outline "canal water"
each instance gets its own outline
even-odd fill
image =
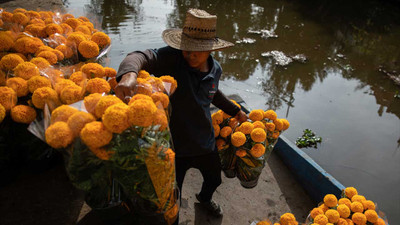
[[[303,149],[306,153],[344,185],[356,187],[362,195],[377,202],[379,209],[386,213],[391,224],[400,224],[400,119],[400,87],[389,77],[399,76],[400,68],[400,16],[398,2],[384,1],[325,1],[235,0],[229,1],[211,0],[65,0],[66,9],[77,16],[84,15],[95,21],[97,26],[109,34],[112,39],[112,47],[104,64],[117,69],[126,54],[132,51],[165,46],[160,35],[165,28],[181,27],[188,8],[198,7],[218,16],[218,36],[235,43],[235,47],[214,53],[224,69],[220,87],[225,94],[239,94],[252,109],[275,109],[280,118],[287,118],[292,125],[283,135],[294,142],[307,127],[323,138],[322,143],[316,148]]]

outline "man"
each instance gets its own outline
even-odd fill
[[[210,108],[211,103],[230,115],[235,117],[240,121],[248,120],[246,114],[224,96],[222,92],[217,89],[222,70],[218,62],[210,55],[211,51],[218,50],[233,46],[233,44],[216,37],[216,23],[217,17],[199,9],[191,9],[187,11],[184,29],[168,29],[163,32],[163,40],[170,46],[158,49],[132,52],[121,63],[117,76],[119,82],[115,89],[116,95],[123,100],[127,101],[134,93],[138,71],[143,69],[156,76],[167,75],[173,76],[177,80],[178,86],[175,92],[170,98],[172,109],[170,120],[170,126],[176,157],[176,178],[178,186],[182,194],[182,186],[186,171],[191,168],[199,169],[204,179],[200,193],[195,195],[199,202],[215,216],[222,216],[222,209],[216,202],[212,200],[212,196],[216,189],[221,183],[221,168],[219,156],[216,147],[211,117]]]

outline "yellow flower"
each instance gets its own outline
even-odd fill
[[[220,126],[217,124],[211,124],[213,125],[214,133],[214,137],[218,137],[220,132]]]
[[[336,225],[348,225],[347,221],[345,219],[341,218],[339,218],[338,223],[337,221]]]
[[[32,102],[35,107],[39,109],[43,109],[45,104],[47,104],[51,110],[58,106],[60,102],[59,101],[58,96],[56,91],[48,87],[43,87],[36,89],[33,93],[32,98]]]
[[[0,61],[0,65],[3,70],[12,70],[19,64],[24,62],[24,61],[19,55],[15,54],[8,54],[4,56],[3,56]]]
[[[130,105],[135,101],[139,99],[143,99],[151,101],[153,101],[153,100],[150,96],[142,94],[135,94],[130,100],[128,104],[129,105]]]
[[[153,101],[149,101],[144,99],[139,99],[130,104],[129,107],[128,116],[130,125],[145,127],[152,125],[153,121],[153,117],[154,115],[157,111],[157,109]]]
[[[373,225],[386,225],[386,223],[383,219],[379,218],[378,218],[377,222]]]
[[[28,11],[25,9],[21,8],[17,8],[13,10],[14,15],[16,13],[24,13],[24,14]]]
[[[83,94],[81,86],[73,85],[72,86],[68,86],[68,87],[63,89],[60,94],[60,98],[63,103],[68,104],[72,104],[79,101],[83,99]]]
[[[67,121],[67,123],[72,132],[74,136],[75,137],[79,136],[80,132],[87,123],[92,122],[96,120],[94,116],[92,114],[85,112],[81,111],[77,111],[70,115]]]
[[[111,40],[108,35],[102,32],[97,32],[93,34],[91,38],[91,41],[95,42],[100,48],[104,48],[104,47],[109,45],[111,42]]]
[[[269,120],[273,120],[272,121],[277,119],[277,115],[275,111],[272,110],[268,110],[264,112],[264,118]]]
[[[310,215],[313,219],[318,215],[324,215],[324,211],[322,209],[318,208],[313,208],[315,209],[311,210]]]
[[[143,94],[151,96],[152,92],[152,85],[144,79],[140,78],[137,78],[137,86],[136,93],[141,94]]]
[[[153,91],[158,92],[164,92],[164,84],[162,80],[160,78],[150,76],[144,79],[146,80],[146,81],[152,85]]]
[[[13,14],[9,12],[5,11],[4,10],[1,14],[3,21],[7,22],[11,22]]]
[[[111,141],[113,136],[111,132],[107,130],[103,123],[98,121],[94,121],[86,124],[82,130],[81,129],[80,136],[81,140],[91,149],[95,148],[99,148],[106,145]]]
[[[149,77],[150,77],[150,75],[147,71],[143,70],[140,70],[138,73],[137,79],[138,78],[140,78],[145,79]]]
[[[30,62],[36,65],[39,69],[40,70],[47,68],[50,66],[50,63],[45,59],[41,57],[35,57],[30,60]]]
[[[34,64],[30,62],[23,62],[19,64],[14,68],[14,72],[15,76],[28,80],[32,77],[34,76],[38,76],[40,75],[38,67]]]
[[[0,123],[3,121],[6,115],[6,110],[2,104],[0,104]]]
[[[86,79],[81,71],[77,71],[77,72],[72,73],[70,77],[69,76],[69,80],[73,81],[76,85],[80,86],[82,85],[82,81],[83,83]]]
[[[321,209],[322,209],[324,213],[330,208],[328,207],[324,204],[322,204],[317,207]]]
[[[110,79],[109,78],[108,82],[111,88],[111,90],[113,90],[114,92],[116,85],[117,87],[118,83],[115,77],[114,77]]]
[[[273,123],[266,123],[265,126],[266,124],[266,129],[271,132],[273,132],[275,129],[275,124]]]
[[[324,200],[323,198],[324,203],[326,206],[331,208],[337,205],[337,201],[338,201],[335,195],[331,194],[327,194],[326,196],[325,194]]]
[[[325,216],[327,217],[329,222],[331,223],[335,223],[339,220],[340,216],[339,212],[333,209],[330,209],[325,212]]]
[[[63,23],[59,25],[63,28],[63,34],[67,36],[71,33],[73,32],[73,31],[72,27],[65,23]]]
[[[16,40],[15,43],[14,47],[17,52],[24,54],[28,54],[28,53],[32,54],[36,52],[39,48],[40,47],[44,45],[42,41],[39,38],[26,36]]]
[[[266,137],[266,131],[265,133],[264,129],[260,128],[256,128],[252,130],[250,135],[252,140],[255,142],[261,142],[265,141]]]
[[[11,88],[3,86],[1,87],[0,88],[0,104],[4,107],[6,111],[8,111],[17,104],[17,95],[15,91]]]
[[[84,98],[84,104],[86,111],[92,114],[93,115],[95,115],[95,109],[97,104],[102,97],[102,94],[96,93],[92,94],[91,94],[85,97]]]
[[[105,76],[108,77],[113,78],[111,77],[116,77],[117,71],[114,69],[110,67],[104,67],[105,72]]]
[[[258,158],[264,155],[265,151],[265,149],[264,145],[258,143],[256,144],[251,148],[250,153],[253,157]]]
[[[261,221],[256,224],[257,225],[271,225],[271,223],[267,221]]]
[[[281,225],[296,225],[299,223],[296,220],[294,215],[290,213],[286,213],[284,214],[280,217],[280,221]]]
[[[254,127],[255,126],[251,123],[246,121],[247,122],[243,122],[240,126],[240,131],[245,134],[249,134],[253,131]]]
[[[73,81],[66,79],[61,79],[57,80],[57,81],[54,87],[54,88],[57,93],[58,94],[60,95],[63,89],[67,87],[73,86],[77,86],[76,85]]]
[[[254,129],[257,128],[265,129],[265,126],[263,122],[259,121],[254,121],[256,122],[253,122]]]
[[[111,106],[118,103],[122,103],[122,101],[117,97],[113,95],[108,95],[100,98],[95,107],[95,115],[97,118],[101,118],[103,115],[106,109]]]
[[[124,103],[117,103],[107,108],[104,113],[102,117],[102,121],[105,127],[110,131],[114,133],[121,133],[129,127],[128,118],[128,107],[129,106]]]
[[[229,122],[228,120],[228,125],[233,129],[235,129],[239,123],[237,119],[235,118],[230,118]]]
[[[11,117],[13,120],[14,121],[18,123],[22,123],[29,124],[36,119],[36,111],[32,107],[25,105],[17,105],[11,109]]]
[[[366,217],[367,221],[372,223],[376,223],[378,219],[378,216],[375,210],[366,210],[364,213],[364,214]]]
[[[241,158],[245,157],[247,154],[247,152],[245,150],[241,149],[239,150],[237,150],[235,154],[237,154],[235,155]]]
[[[328,219],[325,215],[321,214],[319,215],[317,215],[314,219],[314,223],[321,225],[326,225],[328,223]]]
[[[52,51],[55,55],[56,53],[57,59],[58,61],[62,61],[64,59],[64,55],[61,51],[54,49]]]
[[[41,57],[45,59],[52,65],[56,64],[58,60],[58,58],[56,54],[54,52],[50,51],[41,51],[37,56],[37,57]]]
[[[29,18],[23,13],[14,13],[13,17],[12,18],[12,22],[20,25],[24,26],[29,22]]]
[[[341,205],[339,204],[344,204],[349,208],[351,208],[351,201],[349,199],[345,198],[341,198],[340,200],[339,198],[338,204]]]
[[[362,203],[365,211],[366,210],[370,210],[368,209],[372,210],[375,210],[375,204],[374,202],[370,200],[365,200],[367,201],[362,201]]]
[[[288,129],[290,126],[290,124],[288,120],[286,119],[280,119],[283,124],[283,128],[282,129],[283,131]]]
[[[83,41],[85,41],[87,40],[83,33],[77,32],[71,32],[67,37],[67,46],[72,47],[76,49],[78,49],[79,44]]]
[[[17,96],[18,97],[22,97],[28,95],[29,92],[28,85],[27,81],[19,77],[12,77],[14,78],[9,78],[6,83],[6,87],[7,86],[11,88],[16,92]]]
[[[39,23],[31,24],[25,27],[25,32],[30,33],[34,36],[36,37],[40,37],[42,38],[46,37],[46,31],[45,29],[46,27],[43,21],[43,24]]]
[[[48,78],[41,76],[33,76],[35,77],[31,77],[27,82],[29,91],[32,93],[37,89],[43,87],[47,87],[51,88],[51,82]]]
[[[13,47],[14,46],[14,42],[13,38],[9,36],[6,32],[0,31],[0,51],[7,51]]]
[[[252,110],[249,115],[250,120],[254,121],[252,122],[257,121],[261,121],[264,117],[264,111],[260,109],[256,109],[258,110]]]
[[[231,139],[232,144],[236,147],[242,146],[246,141],[246,137],[244,133],[240,132],[236,132],[232,134]]]
[[[216,143],[217,148],[219,151],[224,149],[226,145],[226,143],[224,139],[218,139],[217,138]]]
[[[357,212],[353,214],[352,217],[352,221],[357,225],[365,225],[367,221],[367,220],[366,216],[363,213]]]
[[[276,132],[273,133],[272,136],[273,139],[278,139],[278,138],[280,134],[277,130]]]
[[[351,199],[352,202],[356,202],[355,201],[362,203],[362,202],[367,200],[366,199],[364,196],[360,195],[354,195]]]
[[[362,203],[355,201],[357,202],[352,202],[351,205],[351,211],[354,212],[358,212],[362,213],[364,210]]]
[[[98,56],[99,54],[99,48],[97,44],[95,42],[91,41],[81,41],[78,47],[79,52],[83,57],[88,58],[93,58]]]
[[[66,13],[67,14],[63,14],[61,20],[62,18],[62,22],[64,22],[68,19],[71,18],[75,18],[72,14]]]
[[[275,125],[276,130],[281,131],[283,128],[283,121],[282,123],[281,119],[275,119],[273,122]]]
[[[60,25],[53,23],[51,24],[47,24],[45,30],[45,31],[48,36],[58,33],[58,34],[62,34],[63,33],[63,29]]]
[[[96,77],[101,78],[105,76],[105,72],[104,67],[97,63],[87,63],[81,67],[81,71],[89,78],[93,78]]]
[[[354,225],[353,221],[351,219],[348,218],[346,219],[347,225]]]
[[[151,94],[151,98],[152,98],[154,103],[161,102],[162,105],[164,109],[168,107],[169,103],[169,97],[165,94],[161,92],[155,92]]]
[[[76,33],[77,32],[81,32],[87,35],[91,35],[91,31],[90,28],[83,24],[79,25],[75,28]],[[96,45],[97,47],[97,44]]]
[[[218,124],[218,125],[222,123],[223,119],[223,115],[222,115],[221,111],[217,111],[219,112],[216,112],[211,115],[212,123],[214,124]]]
[[[53,124],[60,121],[65,122],[67,122],[70,116],[79,111],[77,109],[67,105],[62,105],[53,110],[53,111],[51,115],[51,121],[50,119],[51,124]]]
[[[51,125],[46,129],[45,136],[46,141],[51,147],[56,148],[64,148],[71,144],[73,140],[73,134],[71,130],[68,126],[66,122],[61,122],[61,121],[55,123]]]
[[[176,88],[177,88],[177,84],[176,80],[172,77],[167,75],[164,76],[162,76],[159,78],[163,81],[164,85],[164,89],[168,92],[167,93],[170,95],[175,92]]]
[[[220,136],[224,138],[228,137],[232,132],[232,128],[228,126],[223,127],[220,131]]]
[[[345,193],[345,196],[350,199],[353,199],[351,198],[355,195],[358,195],[357,189],[353,187],[348,187],[344,189]]]
[[[72,48],[63,44],[60,45],[55,48],[55,49],[63,53],[64,57],[67,59],[71,58],[74,54],[73,50],[71,49]]]
[[[162,109],[158,109],[154,117],[153,121],[153,125],[160,125],[159,131],[162,131],[166,129],[168,125],[168,120],[166,116],[165,111]]]
[[[52,17],[48,12],[44,11],[39,11],[39,13],[41,17],[42,20],[49,19],[53,18]]]
[[[340,215],[340,217],[344,218],[348,218],[349,217],[351,212],[350,213],[350,209],[347,205],[343,204],[339,204],[337,207],[337,210]]]
[[[75,30],[77,26],[81,25],[83,23],[78,20],[79,19],[73,18],[69,18],[65,20],[64,23],[69,24],[67,25],[71,26],[71,28]]]
[[[105,79],[99,78],[93,78],[88,81],[86,87],[86,91],[90,93],[106,93],[106,94],[110,92],[111,88],[109,84]]]

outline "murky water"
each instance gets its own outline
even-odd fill
[[[276,0],[230,1],[136,0],[66,0],[66,8],[76,15],[85,15],[98,22],[99,27],[111,36],[113,43],[106,64],[117,69],[119,64],[128,52],[165,46],[160,36],[163,30],[172,27],[181,27],[187,8],[198,7],[218,15],[218,35],[222,38],[236,43],[235,47],[215,53],[216,58],[221,62],[224,72],[220,87],[227,94],[239,94],[252,108],[275,109],[280,117],[286,117],[291,123],[291,127],[284,135],[294,142],[302,134],[302,130],[310,128],[324,139],[318,149],[307,149],[303,150],[325,169],[346,186],[358,187],[360,193],[377,202],[380,209],[387,212],[390,224],[400,224],[400,195],[398,189],[400,185],[400,99],[393,97],[400,89],[387,75],[399,73],[400,43],[399,8],[379,1],[351,3],[339,1],[280,1]]]

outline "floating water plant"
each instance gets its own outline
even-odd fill
[[[321,137],[316,136],[314,132],[313,131],[309,129],[305,129],[302,136],[296,139],[296,144],[299,148],[308,147],[312,147],[317,148],[317,144],[320,143],[321,143],[322,139]]]

